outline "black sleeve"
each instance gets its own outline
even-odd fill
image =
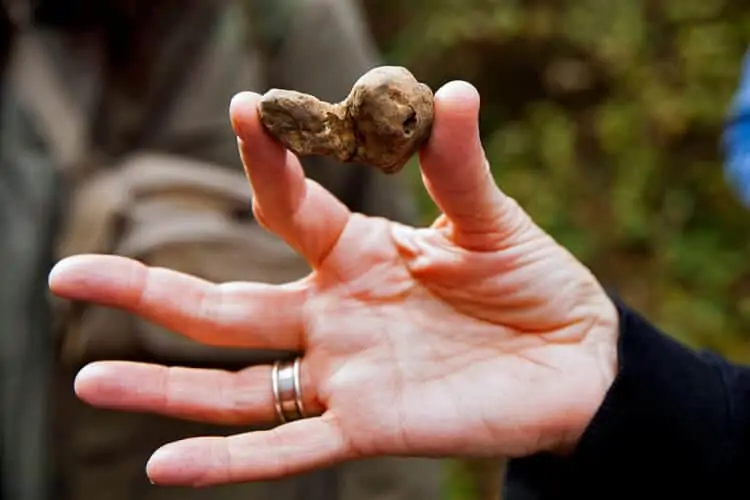
[[[715,354],[692,351],[661,333],[644,319],[615,299],[620,318],[619,372],[603,403],[573,454],[567,457],[543,454],[510,461],[503,500],[654,498],[666,491],[671,498],[750,498],[750,459],[747,430],[750,423],[750,369],[729,364]]]

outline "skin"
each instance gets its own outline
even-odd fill
[[[199,341],[215,345],[298,350],[303,352],[302,383],[306,408],[316,416],[263,431],[225,437],[200,437],[168,444],[156,451],[147,465],[148,476],[157,484],[199,486],[277,478],[352,459],[379,455],[515,457],[541,451],[565,453],[573,449],[601,403],[617,371],[617,315],[614,306],[591,273],[541,229],[493,181],[478,135],[479,94],[466,82],[450,82],[436,93],[434,130],[419,154],[424,183],[443,214],[428,228],[414,228],[353,213],[319,185],[305,178],[298,160],[265,133],[257,117],[258,94],[241,93],[231,102],[231,120],[254,195],[254,210],[262,224],[288,242],[310,262],[313,272],[303,280],[278,286],[255,283],[214,284],[165,269],[150,268],[117,256],[83,255],[61,260],[50,275],[50,288],[59,296],[122,308]],[[121,362],[97,362],[79,372],[74,389],[83,400],[95,406],[227,424],[270,424],[275,421],[269,366],[252,367],[238,373]]]

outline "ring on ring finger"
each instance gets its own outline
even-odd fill
[[[306,418],[305,410],[303,400],[302,388],[300,370],[301,358],[297,357],[292,361],[276,361],[272,369],[272,388],[276,412],[281,423],[285,423],[301,419]]]

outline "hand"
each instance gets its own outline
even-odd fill
[[[200,437],[169,444],[154,453],[146,469],[153,482],[172,485],[204,485],[276,478],[351,459],[379,455],[464,456],[519,456],[541,451],[567,450],[574,446],[600,405],[616,373],[617,316],[615,308],[590,272],[537,226],[493,181],[478,135],[479,96],[471,85],[453,81],[436,93],[434,130],[419,157],[425,185],[443,213],[431,227],[418,229],[353,213],[322,187],[306,178],[296,158],[263,132],[256,113],[257,94],[244,93],[234,98],[230,113],[254,195],[254,210],[260,222],[299,251],[310,263],[314,272],[300,281],[279,286],[255,283],[210,284],[197,278],[113,256],[76,256],[60,262],[51,273],[50,286],[57,295],[121,308],[207,344],[302,351],[301,374],[305,406],[314,417],[255,432],[228,437]],[[75,388],[80,397],[94,406],[146,412],[224,424],[271,424],[276,421],[269,366],[251,367],[237,373],[121,362],[102,362],[87,366],[79,373]]]

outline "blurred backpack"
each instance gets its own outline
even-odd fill
[[[309,271],[308,264],[280,240],[260,227],[251,215],[251,193],[243,172],[196,159],[142,149],[120,157],[111,165],[88,152],[85,138],[87,129],[86,117],[65,94],[45,51],[31,28],[20,32],[12,76],[24,106],[32,113],[58,164],[63,166],[72,188],[60,240],[57,246],[56,258],[82,253],[109,253],[133,258],[153,266],[164,267],[195,275],[214,282],[252,280],[278,283],[300,278]],[[190,365],[239,366],[277,359],[281,353],[222,349],[201,345],[120,311],[93,305],[56,301],[55,317],[58,327],[59,354],[63,363],[74,369],[89,361],[101,359],[131,359]],[[233,57],[222,53],[223,44],[216,44],[214,58]]]

